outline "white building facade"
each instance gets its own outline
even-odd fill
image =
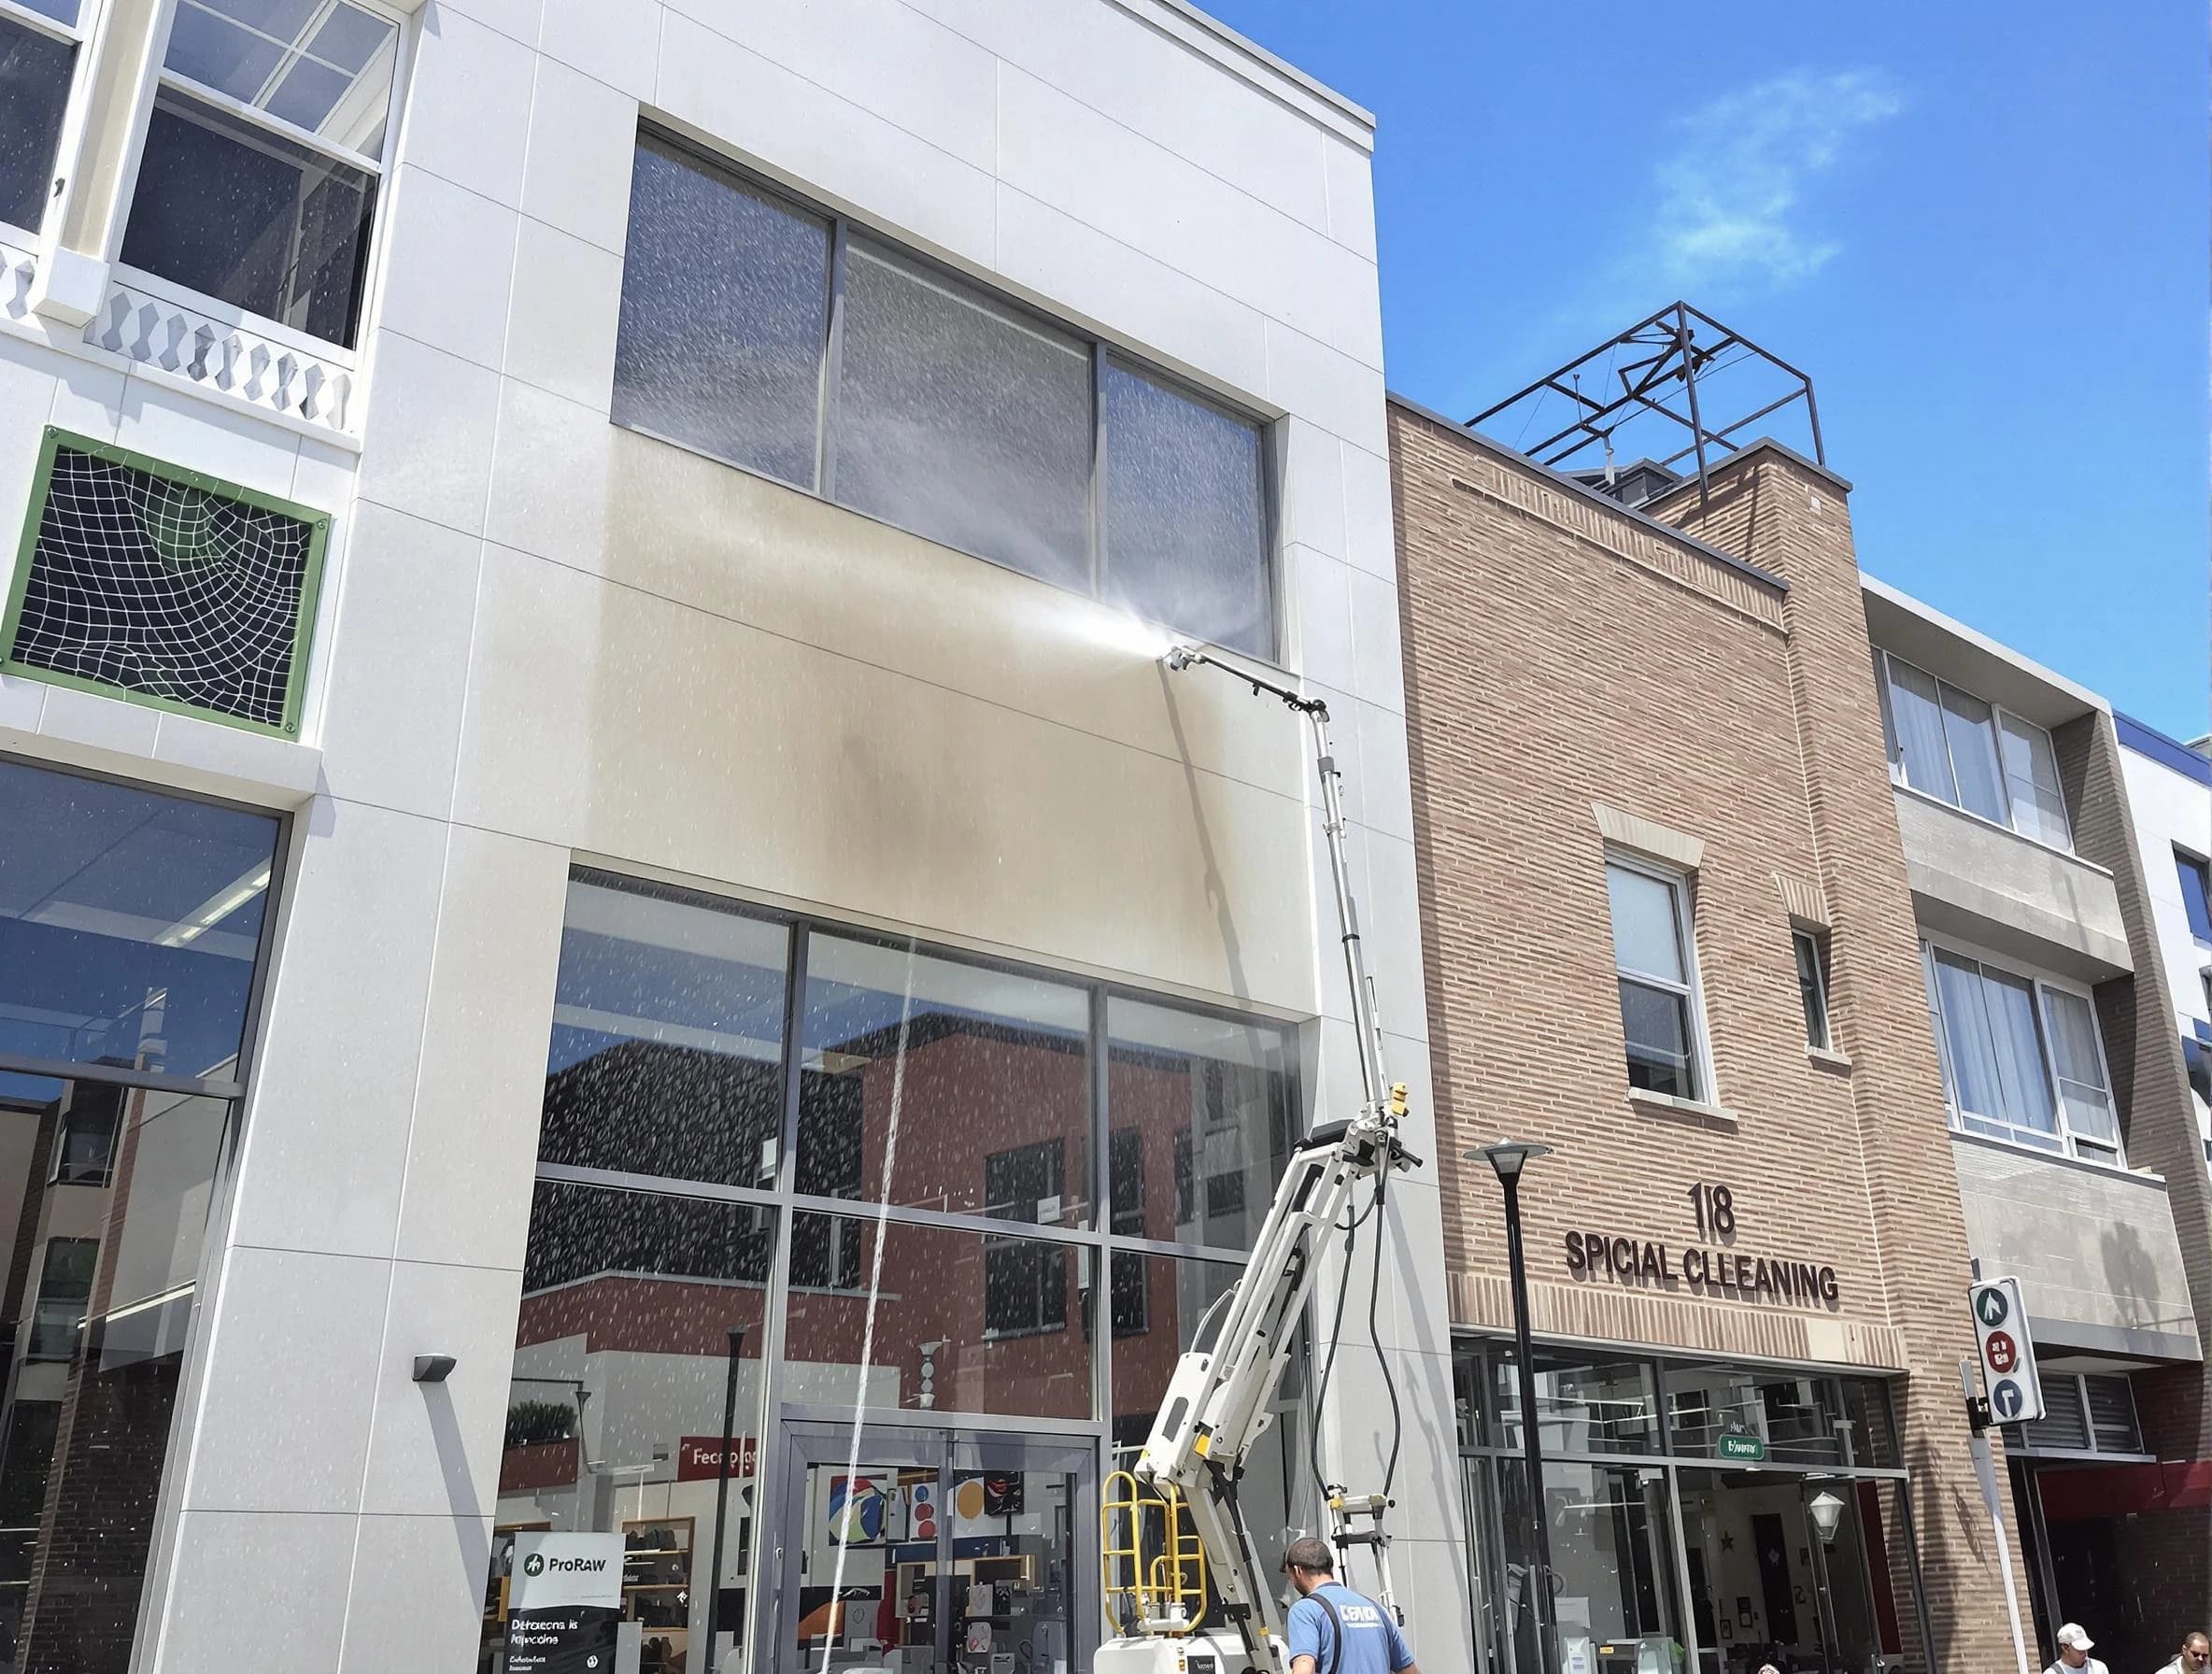
[[[1411,1150],[1433,1154],[1366,113],[1176,0],[878,0],[746,8],[718,0],[0,0],[0,526],[13,530],[0,640],[0,1198],[8,1367],[0,1452],[0,1667],[85,1669],[503,1668],[546,1564],[599,1563],[609,1667],[1083,1668],[1100,1630],[1097,1509],[1206,1302],[1230,1282],[1292,1140],[1359,1099],[1313,763],[1297,718],[1213,671],[1161,668],[1172,634],[1328,700],[1390,1073],[1412,1085]],[[1411,1176],[1360,1241],[1353,1321],[1382,1244],[1379,1355],[1354,1323],[1323,1397],[1301,1371],[1245,1484],[1263,1550],[1314,1522],[1313,1474],[1398,1498],[1397,1574],[1425,1667],[1465,1667],[1469,1639],[1445,1305],[1434,1179]]]

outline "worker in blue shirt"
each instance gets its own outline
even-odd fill
[[[1334,1581],[1334,1555],[1326,1541],[1305,1536],[1289,1543],[1283,1568],[1299,1596],[1289,1611],[1286,1631],[1291,1674],[1419,1674],[1412,1654],[1389,1610]]]

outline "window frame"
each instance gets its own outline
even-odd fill
[[[1834,1052],[1833,1019],[1829,998],[1828,933],[1793,924],[1791,933],[1801,1002],[1804,1007],[1808,1047],[1815,1051]]]
[[[2175,843],[2172,846],[2177,883],[2180,887],[2185,915],[2192,939],[2200,949],[2212,949],[2212,863],[2204,856]],[[2196,902],[2191,903],[2188,879],[2193,873],[2200,887]],[[2200,908],[2208,929],[2200,929],[2198,923]]]
[[[1924,984],[1936,1046],[1947,1113],[1953,1131],[2041,1155],[2126,1170],[2125,1136],[2120,1131],[2120,1110],[2093,991],[2083,986],[1986,953],[1971,944],[1923,938],[1921,944]],[[1936,958],[1938,952],[1973,965],[1983,982],[1991,971],[2031,986],[2041,1070],[2057,1125],[2050,1135],[2020,1127],[2001,1115],[1966,1112],[1961,1107],[1936,975]],[[2047,996],[2056,992],[2072,996],[2087,1005],[2104,1093],[2111,1102],[2116,1138],[2108,1147],[2101,1138],[2077,1133],[2067,1117]]]
[[[17,546],[13,582],[0,607],[0,673],[279,739],[296,742],[305,717],[308,676],[319,611],[332,514],[49,424],[46,429],[28,490],[24,527]],[[14,655],[58,451],[63,448],[304,523],[308,529],[281,723],[271,723],[21,661]]]
[[[1945,680],[1930,671],[1878,645],[1872,647],[1885,753],[1893,784],[1966,816],[2059,853],[2074,856],[2075,817],[2062,779],[2056,773],[2056,746],[2050,730],[2003,704]],[[1894,718],[1892,664],[1911,670],[1936,686],[1946,766],[1951,776],[1950,790],[1913,784],[1907,767],[1902,738]],[[2063,844],[2022,829],[2004,757],[2005,727],[2006,720],[2041,737],[2051,751],[2059,811],[2068,840]],[[2001,823],[1964,805],[1958,793],[1959,773],[1948,726],[1952,714],[1942,702],[1948,691],[1986,706],[1991,713],[1987,728],[1997,763],[1996,783],[2006,815]]]
[[[55,166],[63,164],[72,133],[78,127],[84,91],[82,70],[84,56],[101,16],[106,0],[79,0],[78,21],[73,26],[15,0],[0,0],[0,16],[36,34],[71,45],[70,86],[65,96],[61,128],[57,137]],[[27,227],[0,219],[0,234],[14,233],[35,244],[42,238],[46,222],[52,219],[54,197],[50,186],[39,225]]]
[[[610,418],[610,423],[815,499],[879,524],[1064,592],[1072,589],[837,498],[835,490],[846,277],[854,241],[909,266],[1014,324],[1080,344],[1087,353],[1092,438],[1087,562],[1089,591],[1075,595],[1107,606],[1103,591],[1110,575],[1105,504],[1110,440],[1104,418],[1103,373],[1110,358],[1191,403],[1254,427],[1259,461],[1261,577],[1268,596],[1265,648],[1227,647],[1278,668],[1286,645],[1279,421],[1206,388],[1131,348],[1049,312],[902,239],[736,162],[700,142],[647,121],[637,124],[632,149],[649,144],[694,163],[799,216],[826,224],[830,234],[825,335],[818,364],[814,481],[801,484],[647,425]],[[1188,636],[1196,632],[1161,620],[1156,626]]]
[[[143,290],[215,319],[251,326],[255,331],[350,370],[356,366],[370,322],[376,277],[390,216],[390,185],[400,129],[401,102],[411,57],[413,15],[388,0],[346,0],[349,4],[395,26],[391,84],[388,92],[382,142],[375,158],[325,139],[284,119],[168,68],[166,61],[177,7],[190,0],[175,0],[159,30],[159,41],[138,100],[121,211],[111,234],[114,275],[134,289]],[[327,338],[120,260],[120,254],[138,194],[142,161],[156,104],[164,91],[199,102],[235,120],[365,174],[373,183],[374,204],[363,259],[363,276],[351,346]]]
[[[1603,858],[1608,872],[1616,867],[1659,882],[1669,889],[1678,943],[1682,951],[1685,976],[1682,982],[1624,967],[1610,921],[1609,884],[1608,894],[1608,934],[1613,941],[1616,1011],[1620,980],[1685,996],[1691,1034],[1686,1057],[1693,1088],[1685,1099],[1630,1085],[1629,1096],[1666,1099],[1694,1104],[1718,1105],[1719,1098],[1694,933],[1694,870],[1667,864],[1627,850],[1608,847]],[[1621,1015],[1624,1071],[1626,1046],[1625,1015]]]

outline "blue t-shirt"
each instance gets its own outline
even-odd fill
[[[1368,1598],[1335,1582],[1326,1582],[1292,1606],[1285,1627],[1290,1657],[1312,1656],[1317,1674],[1395,1674],[1415,1661],[1391,1613]],[[1316,1597],[1326,1594],[1342,1625],[1344,1641],[1340,1657],[1334,1655],[1335,1626]]]

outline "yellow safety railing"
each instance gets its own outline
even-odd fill
[[[1101,1497],[1101,1545],[1102,1599],[1109,1633],[1119,1636],[1131,1634],[1186,1635],[1200,1627],[1207,1612],[1206,1556],[1188,1518],[1188,1510],[1176,1492],[1141,1482],[1130,1471],[1119,1470],[1106,1477]]]

